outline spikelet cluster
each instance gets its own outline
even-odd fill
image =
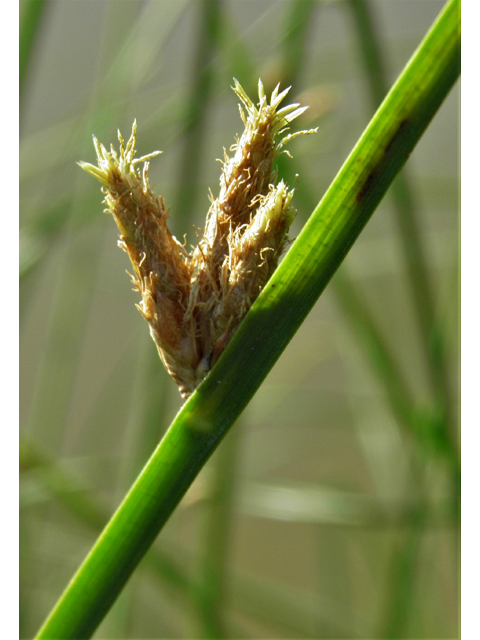
[[[113,215],[120,233],[119,245],[128,253],[134,272],[132,279],[142,298],[139,310],[147,321],[165,367],[178,386],[183,397],[187,398],[204,378],[224,350],[245,315],[274,271],[288,241],[287,233],[295,214],[291,204],[293,193],[281,180],[276,186],[272,183],[273,161],[292,137],[314,130],[285,135],[290,122],[307,109],[296,104],[278,108],[289,89],[280,93],[275,89],[269,101],[259,80],[259,102],[255,106],[235,79],[234,91],[241,100],[240,113],[246,129],[232,148],[232,158],[225,154],[218,198],[212,201],[203,235],[195,249],[189,254],[170,232],[167,226],[168,216],[163,199],[151,190],[148,179],[149,160],[160,152],[135,159],[136,123],[127,145],[118,131],[120,147],[118,154],[113,147],[109,151],[94,138],[98,167],[81,161],[79,165],[102,183],[107,211]],[[136,166],[143,163],[143,171]]]

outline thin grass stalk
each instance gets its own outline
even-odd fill
[[[222,56],[229,71],[229,77],[237,78],[244,89],[247,95],[255,95],[258,89],[258,71],[257,67],[254,63],[249,49],[239,33],[237,28],[226,12],[222,24],[221,42]]]
[[[64,231],[62,261],[55,284],[55,294],[49,319],[47,343],[43,353],[38,375],[35,383],[34,396],[30,412],[28,429],[31,440],[41,431],[43,438],[50,437],[52,442],[52,449],[60,449],[62,435],[61,430],[65,428],[80,355],[80,351],[92,289],[97,273],[96,267],[102,238],[97,226],[94,233],[86,237],[85,229],[79,240],[79,223],[91,218],[82,208],[85,203],[79,196],[77,187],[69,199],[70,206],[65,217],[66,222]],[[70,144],[76,133],[72,132],[65,144],[63,155]],[[118,117],[120,113],[112,108],[112,117]],[[53,173],[43,182],[47,183],[54,177]],[[44,254],[50,256],[50,252],[46,249]],[[81,183],[78,177],[76,187]],[[90,114],[93,114],[93,102]]]
[[[360,233],[458,77],[460,70],[460,37],[459,0],[450,0],[445,7],[385,99],[282,263],[257,299],[212,371],[184,405],[151,458],[39,632],[37,638],[67,638],[90,637],[113,603],[137,565],[198,473],[230,427],[248,403],[311,309]]]
[[[422,538],[428,524],[428,507],[425,476],[423,467],[418,460],[412,460],[410,477],[406,487],[406,493],[410,494],[414,489],[417,494],[418,508],[405,523],[409,525],[406,530],[400,537],[399,549],[397,546],[398,540],[392,545],[389,572],[387,572],[387,583],[390,588],[386,590],[386,602],[383,608],[383,614],[379,628],[380,636],[386,638],[396,638],[405,637],[410,633],[416,635],[422,635],[422,629],[414,626],[419,610],[417,581]],[[455,514],[455,505],[451,511]],[[455,526],[455,516],[452,524]]]
[[[96,270],[96,259],[98,255],[95,249],[103,239],[98,226],[95,234],[91,234],[87,243],[84,238],[74,239],[76,229],[73,215],[70,216],[68,230],[64,235],[65,246],[62,250],[60,265],[64,268],[56,274],[55,292],[47,330],[47,340],[35,381],[34,394],[28,418],[28,438],[38,441],[40,432],[44,440],[49,442],[50,449],[57,452],[62,449],[64,432],[60,431],[66,423],[85,329],[87,311]],[[45,504],[37,513],[38,520],[35,530],[36,545],[41,545],[47,533],[46,524],[49,520],[52,512],[50,504]],[[59,363],[64,357],[69,366],[60,367]],[[36,293],[31,291],[32,297]]]

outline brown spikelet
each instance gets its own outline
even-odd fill
[[[277,186],[271,185],[273,161],[288,140],[297,135],[312,132],[305,131],[281,137],[291,121],[306,110],[297,104],[278,109],[288,90],[279,93],[276,87],[269,102],[259,80],[259,105],[254,105],[236,80],[234,90],[244,105],[239,109],[246,129],[232,148],[232,159],[225,154],[218,198],[213,201],[207,216],[204,234],[192,254],[188,254],[167,228],[168,217],[163,198],[152,193],[148,180],[148,160],[159,152],[135,160],[136,123],[126,147],[119,131],[120,149],[118,155],[112,146],[109,152],[94,138],[98,167],[81,161],[80,166],[102,183],[108,212],[113,215],[120,232],[120,245],[128,254],[134,269],[133,282],[142,295],[142,304],[137,306],[147,321],[165,367],[177,384],[183,397],[188,397],[203,379],[227,345],[245,315],[274,271],[287,242],[287,232],[295,214],[290,205],[293,194],[282,181]],[[144,166],[142,174],[136,166],[142,162]]]
[[[191,373],[197,366],[196,340],[185,332],[184,316],[189,297],[192,268],[191,259],[166,226],[168,217],[163,198],[152,193],[148,181],[148,159],[160,152],[155,152],[146,157],[135,159],[136,127],[134,122],[131,137],[126,146],[119,131],[120,150],[118,155],[112,146],[110,153],[94,138],[94,143],[97,154],[98,167],[85,163],[78,163],[87,171],[101,181],[104,187],[106,211],[112,214],[120,231],[119,244],[128,254],[134,269],[133,282],[142,295],[142,303],[138,308],[150,326],[150,331],[167,370],[179,385],[194,384]],[[142,175],[136,166],[141,161],[145,162]]]

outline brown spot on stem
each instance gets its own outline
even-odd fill
[[[404,134],[409,121],[405,117],[399,124],[385,148],[381,156],[375,165],[370,171],[366,177],[363,184],[356,197],[357,204],[362,201],[374,190],[378,177],[381,176],[385,168],[390,162],[393,153],[396,147],[396,143]]]

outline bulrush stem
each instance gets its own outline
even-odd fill
[[[187,398],[205,377],[228,343],[247,312],[272,274],[288,241],[287,233],[295,214],[291,204],[293,193],[282,181],[276,186],[272,185],[273,160],[292,137],[314,131],[305,131],[279,137],[288,130],[290,122],[307,108],[294,104],[278,109],[289,88],[280,93],[277,85],[269,101],[259,80],[259,102],[256,107],[236,80],[233,89],[244,105],[239,110],[246,129],[232,148],[233,158],[225,154],[218,198],[213,201],[207,216],[205,234],[190,255],[167,228],[168,216],[163,199],[151,190],[148,180],[149,159],[161,152],[135,159],[136,122],[126,146],[119,131],[120,149],[118,155],[112,145],[110,152],[94,138],[98,167],[81,161],[79,165],[103,184],[107,212],[113,214],[121,235],[119,244],[129,255],[134,271],[132,279],[142,296],[142,304],[137,306],[150,326],[150,331],[166,369],[177,384],[183,397]],[[135,166],[142,162],[144,166],[142,172]]]

